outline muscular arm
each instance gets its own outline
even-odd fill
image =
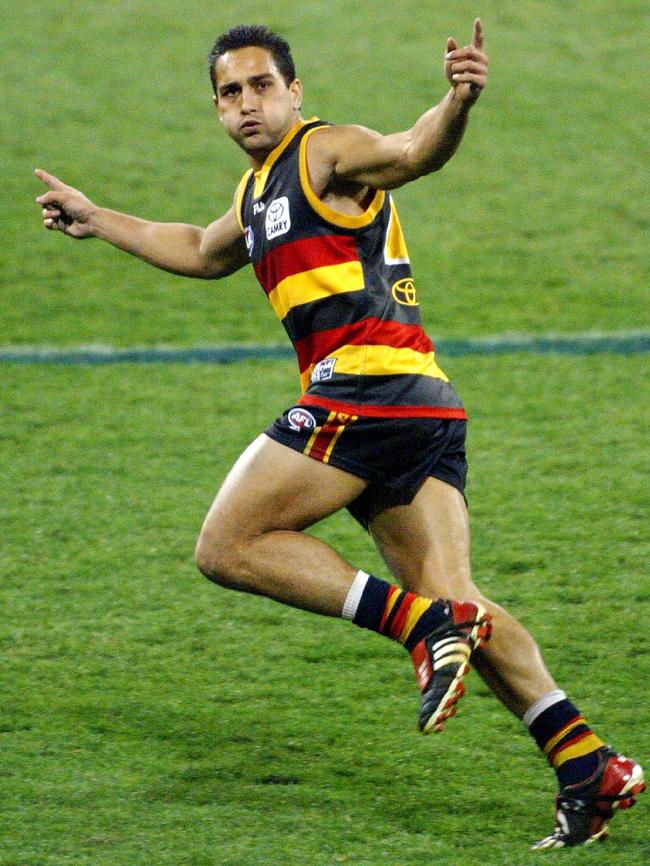
[[[451,89],[439,104],[425,112],[409,130],[385,136],[359,126],[343,126],[325,127],[310,138],[308,155],[310,176],[318,193],[340,181],[357,183],[365,187],[388,189],[397,187],[440,168],[451,158],[461,141],[467,124],[470,109],[480,94],[487,81],[487,58],[483,51],[483,34],[481,22],[478,18],[474,24],[472,44],[459,49],[454,39],[448,39],[445,60],[445,74],[451,85]]]
[[[312,168],[313,162],[318,161],[337,178],[377,189],[393,189],[439,169],[451,158],[461,141],[467,124],[469,107],[457,102],[451,90],[442,101],[419,118],[413,127],[407,131],[386,135],[358,126],[327,127],[312,137],[310,159],[310,175],[318,174]]]
[[[243,237],[235,216],[233,207],[226,214],[205,228],[189,224],[152,222],[107,209],[99,209],[92,220],[93,234],[97,237],[161,269],[185,276],[212,279],[227,276],[248,263]]]
[[[79,191],[41,170],[36,170],[37,175],[51,189],[36,200],[43,206],[43,222],[47,229],[59,231],[78,239],[97,237],[161,269],[181,275],[208,279],[223,277],[244,266],[248,261],[244,241],[233,207],[223,216],[205,228],[188,224],[152,222],[113,210],[98,207]]]

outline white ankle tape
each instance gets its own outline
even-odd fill
[[[368,581],[369,575],[363,571],[359,570],[348,592],[342,611],[342,619],[353,620],[356,614],[363,592]]]
[[[547,693],[534,702],[532,706],[527,710],[522,719],[523,723],[529,727],[541,713],[556,703],[566,699],[566,693],[561,690],[557,689]]]

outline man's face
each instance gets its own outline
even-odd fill
[[[262,159],[276,147],[299,118],[301,99],[301,85],[297,79],[288,86],[277,67],[272,54],[264,48],[253,46],[227,52],[216,61],[217,92],[214,100],[222,122],[230,136],[255,160]]]

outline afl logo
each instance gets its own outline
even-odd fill
[[[418,305],[414,283],[412,278],[408,277],[395,282],[392,287],[392,297],[400,304],[408,306],[416,306]]]
[[[277,236],[282,235],[288,232],[291,226],[291,221],[289,207],[289,202],[287,196],[282,196],[272,201],[267,210],[265,221],[266,237],[270,240]]]
[[[300,432],[304,430],[310,430],[314,429],[316,425],[316,421],[313,415],[309,412],[303,409],[295,407],[289,411],[287,418],[290,428],[296,432]]]

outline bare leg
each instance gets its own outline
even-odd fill
[[[231,588],[268,596],[296,607],[331,616],[340,616],[346,596],[357,570],[343,559],[327,544],[302,532],[304,528],[337,511],[358,496],[366,486],[365,481],[340,469],[321,463],[261,435],[241,456],[225,480],[205,520],[197,543],[196,558],[199,569],[213,581]]]
[[[469,523],[464,499],[456,489],[436,479],[429,478],[410,505],[386,509],[372,520],[370,526],[371,535],[395,577],[409,590],[425,596],[480,601],[493,616],[492,638],[486,646],[473,657],[473,664],[495,693],[513,713],[520,717],[540,696],[557,688],[545,666],[536,643],[523,626],[501,607],[483,596],[471,579]]]

